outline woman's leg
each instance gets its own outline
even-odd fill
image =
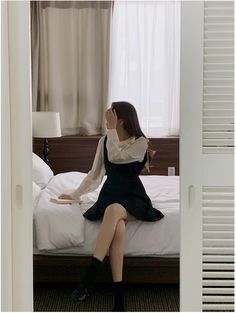
[[[125,236],[125,232],[126,222],[134,221],[137,219],[126,211],[127,216],[125,220],[123,219],[119,220],[119,221],[116,228],[114,236],[109,249],[109,256],[112,273],[113,281],[117,282],[122,280],[123,268],[123,258],[124,250]]]
[[[123,267],[123,256],[124,252],[125,232],[125,222],[122,218],[118,223],[116,229],[111,245],[110,244],[109,255],[110,263],[112,272],[113,282],[117,282],[122,281]]]
[[[113,280],[114,298],[114,304],[113,311],[117,312],[121,312],[125,311],[124,291],[123,278],[123,257],[124,253],[125,233],[125,228],[126,224],[125,222],[135,220],[135,218],[127,212],[127,217],[125,221],[123,219],[118,222],[116,229],[109,251],[109,255],[111,268]]]
[[[72,294],[72,299],[76,301],[81,301],[85,300],[92,291],[95,285],[97,273],[108,250],[113,239],[117,226],[118,222],[123,219],[127,218],[127,213],[123,206],[119,204],[115,203],[108,206],[106,209],[97,240],[96,247],[91,263],[84,276],[82,280],[82,285],[77,287]]]
[[[127,218],[127,213],[124,207],[117,203],[116,203],[109,205],[106,209],[101,226],[99,232],[98,238],[97,239],[95,251],[93,256],[101,261],[103,261],[103,260],[106,255],[108,251],[116,231],[117,225],[120,220],[123,220]]]
[[[125,311],[124,298],[123,277],[122,279],[123,273],[123,256],[124,252],[125,232],[125,222],[123,219],[118,222],[114,236],[112,242],[110,246],[109,253],[110,264],[112,273],[113,280],[114,300],[114,304],[113,311],[117,312],[121,312]]]

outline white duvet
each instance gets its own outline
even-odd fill
[[[50,198],[54,198],[63,193],[70,193],[78,186],[86,174],[78,172],[69,172],[54,176],[46,187],[41,192],[38,199],[35,203],[34,211],[35,253],[46,253],[90,255],[93,253],[101,221],[91,222],[83,217],[83,213],[96,201],[102,184],[94,192],[81,196],[82,203],[66,204],[57,204],[50,202]],[[154,207],[159,209],[165,216],[162,220],[155,222],[133,221],[128,223],[126,227],[125,255],[140,256],[179,255],[179,176],[140,176],[148,195],[152,201]]]

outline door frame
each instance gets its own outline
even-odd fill
[[[182,1],[181,6],[181,50],[180,109],[180,311],[194,311],[201,311],[202,297],[202,213],[201,206],[197,207],[196,204],[201,203],[202,190],[201,192],[202,174],[201,158],[202,156],[202,110],[203,78],[203,46],[204,24],[204,1]]]
[[[2,238],[2,265],[7,267],[2,269],[2,301],[2,311],[33,311],[33,227],[32,222],[33,218],[32,205],[32,145],[31,112],[32,105],[31,100],[31,69],[30,56],[31,52],[30,31],[30,1],[5,1],[1,3],[2,10],[2,60],[4,71],[2,74],[4,78],[2,100],[3,113],[2,120],[2,137],[5,145],[2,161],[2,167],[5,179],[2,186],[2,216],[3,218],[2,223],[4,235]]]

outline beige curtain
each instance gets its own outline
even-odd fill
[[[104,113],[108,105],[108,87],[110,32],[112,9],[112,1],[31,1],[31,8],[32,55],[32,85],[33,111],[56,111],[60,112],[62,131],[62,135],[72,135],[76,134],[89,135],[103,133],[105,128],[104,117]]]

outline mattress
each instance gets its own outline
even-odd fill
[[[84,256],[93,254],[101,221],[90,221],[84,218],[83,214],[96,200],[102,185],[102,183],[94,192],[81,196],[81,203],[67,204],[57,204],[50,202],[50,198],[54,198],[63,193],[70,193],[78,186],[86,174],[78,172],[71,172],[56,175],[51,179],[49,183],[41,192],[34,208],[34,254],[53,255],[79,255]],[[126,227],[124,256],[140,256],[155,257],[160,256],[175,257],[179,255],[180,240],[179,217],[179,176],[164,176],[152,175],[150,176],[139,176],[155,208],[159,210],[164,214],[164,218],[157,222],[135,221],[128,222]]]

